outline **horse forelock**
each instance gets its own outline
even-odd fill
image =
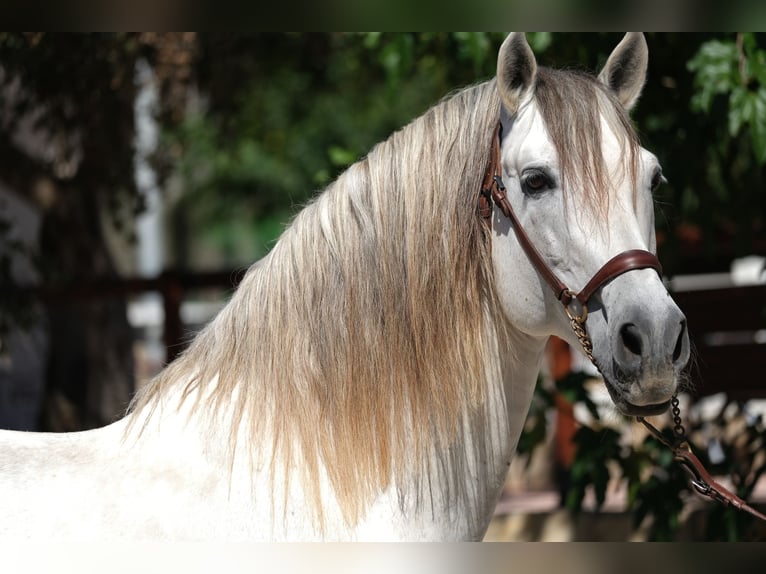
[[[494,294],[487,240],[476,212],[477,194],[488,159],[491,135],[499,117],[500,101],[493,81],[456,92],[386,140],[355,164],[296,216],[270,254],[250,269],[233,298],[216,319],[201,332],[186,351],[138,396],[133,410],[151,407],[173,386],[185,385],[187,390],[210,386],[206,405],[199,404],[198,412],[212,417],[223,409],[232,409],[232,453],[239,424],[247,425],[249,440],[271,453],[275,481],[282,469],[300,466],[305,488],[315,498],[315,516],[322,523],[322,495],[315,477],[324,471],[346,522],[354,523],[377,494],[412,473],[429,472],[423,453],[446,449],[490,392],[496,392],[500,379],[499,348],[507,340],[506,325]]]
[[[627,177],[635,193],[639,153],[639,140],[627,112],[618,101],[615,95],[594,76],[583,72],[551,69],[542,67],[538,69],[534,98],[559,159],[563,187],[566,194],[576,192],[582,194],[585,207],[590,210],[594,220],[608,223],[610,193],[616,181],[611,181],[609,169],[602,154],[602,118],[616,137],[624,162],[618,169],[618,177]]]

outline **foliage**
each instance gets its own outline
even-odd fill
[[[728,98],[728,125],[730,137],[735,138],[747,128],[756,158],[761,165],[766,164],[766,52],[758,47],[753,33],[738,33],[736,42],[729,40],[711,40],[703,44],[693,59],[689,61],[688,68],[695,74],[694,83],[697,90],[691,101],[692,110],[710,115],[714,99],[718,96]]]
[[[504,35],[496,33],[458,32],[453,33],[275,34],[227,37],[208,35],[200,36],[196,73],[207,104],[166,132],[188,201],[198,213],[194,226],[237,219],[255,230],[264,222],[275,230],[274,219],[281,221],[380,140],[409,121],[451,90],[493,76],[497,49]],[[669,182],[658,195],[657,224],[661,240],[661,260],[670,274],[695,265],[720,270],[732,257],[751,253],[763,230],[763,166],[766,143],[764,92],[762,85],[764,55],[759,34],[679,35],[649,34],[650,60],[649,78],[634,118],[646,145],[659,156]],[[553,66],[598,69],[619,40],[620,34],[559,34],[537,33],[527,36],[542,63]],[[704,255],[706,261],[692,262],[683,252],[690,225],[703,240],[695,249]],[[242,253],[243,260],[263,253],[263,244],[253,253]]]
[[[231,52],[255,54],[249,64],[240,63],[242,68],[258,71],[252,78],[232,85],[230,90],[213,89],[206,107],[186,117],[179,127],[166,132],[166,147],[175,150],[174,161],[186,191],[184,201],[191,217],[203,225],[218,222],[249,222],[254,234],[264,226],[279,232],[274,220],[283,220],[375,144],[419,114],[453,88],[492,74],[490,63],[501,36],[496,34],[366,34],[308,35],[265,34],[228,40],[215,35],[204,37],[200,73],[202,81],[216,82],[214,70],[207,70]],[[243,262],[262,254],[267,245],[259,245],[256,253],[242,253]],[[278,57],[266,59],[267,49]],[[445,66],[444,61],[453,61],[454,67]]]
[[[555,383],[556,391],[548,391],[538,384],[533,405],[520,440],[519,454],[529,454],[544,441],[548,430],[546,410],[554,405],[553,393],[558,392],[573,402],[585,405],[595,422],[580,426],[573,439],[577,449],[565,495],[565,506],[575,514],[581,513],[586,490],[593,489],[597,513],[605,501],[608,483],[616,481],[625,481],[628,493],[626,510],[632,514],[634,529],[648,523],[648,538],[655,541],[676,541],[680,530],[682,513],[693,497],[688,475],[675,460],[671,450],[651,435],[636,447],[625,443],[619,430],[605,425],[582,384],[586,377],[581,373],[571,373]],[[731,476],[736,494],[746,500],[750,497],[758,480],[766,471],[766,426],[760,415],[749,415],[747,404],[735,401],[727,401],[718,415],[709,420],[684,420],[692,448],[713,476]],[[713,503],[704,506],[705,541],[737,541],[755,539],[758,535],[756,518],[731,507]],[[667,441],[674,442],[673,430],[665,429],[663,433]],[[706,449],[703,445],[714,445]]]
[[[709,424],[715,431],[711,442],[719,453],[715,465],[710,460],[712,472],[731,477],[736,494],[746,500],[750,498],[757,483],[766,470],[766,427],[761,414],[754,415],[749,412],[747,403],[731,401],[725,404],[719,413]],[[719,541],[733,541],[763,539],[762,530],[759,538],[758,523],[749,515],[738,511],[732,507],[717,505],[710,511],[705,535],[707,539]]]
[[[725,270],[731,258],[763,250],[764,217],[766,206],[763,201],[764,165],[766,158],[766,133],[764,129],[766,117],[766,92],[762,83],[764,56],[762,35],[746,34],[729,34],[711,38],[704,38],[688,62],[691,84],[683,90],[689,94],[676,109],[680,112],[677,125],[683,126],[683,131],[677,131],[679,149],[673,151],[674,165],[682,166],[686,171],[681,180],[674,172],[669,179],[676,182],[663,199],[680,207],[679,218],[698,226],[706,254],[712,258],[715,254],[728,255],[721,261]],[[682,265],[677,248],[668,251],[673,266]],[[668,234],[670,244],[678,243],[678,238]]]
[[[31,189],[23,183],[41,174],[74,188],[73,194],[100,205],[129,235],[134,216],[144,208],[143,198],[133,181],[133,79],[139,58],[151,62],[161,89],[158,116],[165,135],[154,159],[163,184],[171,174],[176,182],[172,203],[187,229],[214,229],[187,235],[174,248],[195,252],[186,242],[240,243],[244,231],[254,244],[221,265],[247,263],[264,253],[288,216],[375,144],[454,89],[492,76],[502,33],[463,32],[421,33],[284,34],[2,34],[0,44],[6,90],[15,82],[25,86],[16,100],[5,95],[4,134],[15,133],[11,121],[35,109],[38,124],[64,144],[53,162],[39,162],[8,141],[0,176],[11,180],[16,172],[25,174],[14,187]],[[750,252],[763,230],[763,163],[766,159],[764,56],[760,34],[649,34],[650,60],[649,79],[634,117],[645,141],[660,158],[670,183],[661,191],[658,218],[663,263],[670,274],[690,263],[683,258],[680,229],[698,226],[710,263]],[[531,33],[527,36],[540,61],[546,65],[598,69],[621,35]],[[240,238],[227,237],[226,224],[233,221]]]

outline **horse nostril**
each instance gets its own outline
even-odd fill
[[[683,349],[683,344],[686,334],[686,321],[685,319],[680,322],[681,328],[674,348],[673,355],[673,361],[674,363],[678,362],[681,356]]]
[[[640,333],[638,327],[632,323],[627,323],[621,327],[620,334],[625,348],[634,355],[641,356],[642,352],[642,343]]]

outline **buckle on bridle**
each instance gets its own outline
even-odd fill
[[[569,303],[565,307],[565,311],[570,321],[583,325],[587,319],[588,313],[587,304],[581,302],[574,293],[567,289],[562,294],[562,298],[566,297],[570,299]]]

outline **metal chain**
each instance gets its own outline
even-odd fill
[[[576,335],[585,355],[594,365],[600,371],[593,355],[593,345],[591,340],[585,329],[585,318],[588,314],[583,314],[579,316],[572,314],[567,307],[567,314],[569,318],[571,327]]]
[[[678,394],[676,391],[671,400],[671,407],[674,425],[674,433],[679,444],[688,443],[688,441],[680,412]]]

